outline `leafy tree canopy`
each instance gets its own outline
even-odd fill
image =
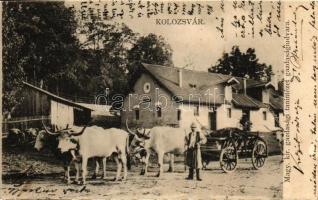
[[[241,52],[238,46],[233,46],[230,53],[224,53],[221,59],[219,59],[217,64],[212,66],[208,70],[209,72],[214,73],[218,73],[235,76],[241,77],[245,77],[247,75],[250,79],[269,81],[271,80],[272,70],[272,66],[264,63],[260,63],[255,53],[255,49],[248,48],[246,52]]]
[[[50,90],[60,91],[67,93],[71,92],[79,85],[77,77],[79,72],[85,69],[85,64],[78,52],[79,46],[78,40],[75,35],[76,27],[77,24],[74,18],[74,13],[69,9],[65,7],[63,2],[3,2],[3,70],[4,74],[3,79],[4,90],[3,103],[5,111],[11,111],[14,107],[21,99],[18,94],[19,89],[21,89],[22,79],[32,83],[38,83],[43,80]]]
[[[141,62],[172,65],[172,50],[162,37],[152,34],[140,37],[137,33],[124,24],[112,23],[108,21],[100,21],[93,19],[80,24],[76,19],[74,11],[65,7],[64,2],[3,2],[3,9],[3,86],[4,90],[3,99],[4,112],[11,112],[22,100],[19,94],[24,80],[38,86],[42,80],[45,89],[62,96],[68,95],[69,97],[80,96],[92,97],[105,92],[106,88],[110,89],[110,95],[117,93],[126,94],[130,86],[128,80],[135,76]]]
[[[132,85],[132,79],[136,78],[140,69],[140,63],[144,62],[154,64],[172,64],[172,51],[169,45],[165,41],[163,37],[152,34],[140,37],[138,33],[132,31],[129,27],[124,24],[120,24],[116,23],[112,24],[93,20],[86,23],[81,32],[85,34],[86,40],[84,46],[87,52],[90,52],[89,71],[92,75],[96,75],[88,84],[90,88],[89,90],[99,94],[104,92],[106,87],[110,89],[110,96],[113,94],[126,94]]]
[[[162,65],[173,66],[172,57],[173,52],[170,46],[164,39],[162,36],[158,36],[154,34],[148,34],[150,35],[140,37],[132,48],[128,51],[128,60],[129,62],[128,69],[130,73],[129,79],[129,83],[131,87],[138,77],[140,73],[141,67],[141,63],[155,64]]]

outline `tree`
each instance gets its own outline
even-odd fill
[[[245,77],[247,74],[250,79],[269,81],[271,80],[271,75],[273,74],[271,65],[267,65],[264,63],[260,63],[255,53],[255,49],[248,48],[245,54],[241,52],[238,46],[233,46],[231,53],[224,53],[222,57],[218,60],[218,64],[215,65],[208,69],[209,72],[214,73],[219,73],[224,74],[241,77]]]
[[[21,90],[22,84],[20,78],[24,79],[25,75],[22,65],[26,62],[26,60],[20,59],[15,59],[21,57],[22,51],[20,47],[24,42],[24,38],[16,31],[17,27],[16,21],[11,16],[14,14],[7,5],[9,3],[3,3],[3,48],[3,94],[2,98],[3,104],[3,113],[5,114],[9,113],[13,109],[16,104],[21,101],[21,97],[17,93]],[[13,43],[13,40],[8,40],[9,36],[15,39]]]
[[[163,37],[151,33],[150,35],[140,37],[132,48],[128,51],[128,59],[129,63],[128,67],[129,73],[129,83],[131,87],[138,77],[140,73],[141,67],[141,63],[153,64],[173,66],[172,57],[173,52],[169,44],[165,41]]]
[[[18,95],[22,85],[22,80],[26,80],[34,84],[39,83],[42,79],[49,90],[57,92],[74,93],[79,85],[77,77],[85,68],[85,64],[79,53],[79,43],[75,34],[77,23],[74,18],[74,13],[69,9],[65,7],[63,2],[3,2],[3,81],[4,89],[3,102],[4,112],[9,112],[22,100]]]
[[[110,96],[116,93],[127,93],[128,89],[127,78],[128,51],[135,41],[136,35],[129,27],[124,24],[117,24],[119,23],[112,24],[93,20],[85,23],[84,27],[82,27],[82,31],[85,35],[86,40],[84,43],[83,47],[86,54],[85,59],[87,59],[89,68],[88,75],[92,77],[88,84],[89,90],[95,94],[104,93],[105,89],[109,87]]]
[[[127,25],[123,24],[102,22],[93,18],[81,27],[81,32],[85,34],[86,41],[84,42],[84,46],[86,53],[90,54],[88,64],[89,67],[88,74],[95,75],[88,84],[89,90],[93,91],[97,94],[104,93],[106,88],[110,88],[109,95],[111,96],[118,93],[125,95],[129,90],[129,86],[132,86],[132,77],[137,77],[136,75],[140,69],[140,64],[143,62],[152,64],[167,65],[172,65],[172,51],[169,45],[165,41],[163,37],[152,34],[140,37],[137,33],[131,30]]]

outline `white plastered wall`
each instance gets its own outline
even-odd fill
[[[275,121],[274,114],[271,112],[270,112],[268,108],[261,108],[258,110],[251,110],[250,113],[250,119],[252,123],[252,126],[251,131],[270,132],[270,130],[275,130]],[[264,119],[263,112],[266,112],[266,120]]]

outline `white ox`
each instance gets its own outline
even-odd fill
[[[58,139],[64,135],[69,133],[70,132],[74,132],[74,129],[79,129],[79,127],[72,127],[72,129],[67,129],[69,128],[59,130],[56,127],[54,132],[50,131],[44,124],[42,121],[42,124],[45,130],[42,130],[38,132],[35,143],[34,148],[38,150],[39,151],[45,148],[46,148],[52,151],[56,157],[57,158],[63,162],[63,167],[65,172],[65,176],[64,177],[67,181],[68,185],[69,184],[71,183],[70,170],[70,166],[74,163],[76,170],[76,176],[75,180],[78,184],[79,174],[79,164],[76,158],[75,152],[77,149],[72,148],[71,150],[64,152],[63,153],[59,151],[58,146]],[[96,161],[96,165],[95,172],[93,176],[94,177],[96,177],[99,171],[99,164],[97,158]],[[107,158],[102,158],[105,159]]]
[[[146,175],[148,166],[149,158],[150,154],[152,150],[157,153],[158,159],[159,169],[158,178],[163,172],[163,158],[165,153],[170,153],[169,172],[174,170],[173,163],[174,165],[174,154],[184,154],[185,150],[185,142],[186,130],[181,128],[176,128],[161,126],[154,127],[148,131],[144,131],[135,133],[129,129],[126,120],[126,127],[129,133],[133,134],[134,136],[130,146],[131,149],[135,148],[140,145],[144,147],[147,152],[146,157],[144,160],[144,165],[140,175]]]
[[[126,154],[128,150],[128,133],[123,130],[114,128],[106,129],[100,127],[94,126],[89,127],[85,127],[81,132],[76,134],[72,133],[61,135],[59,138],[59,142],[58,147],[62,152],[66,152],[72,149],[78,148],[79,154],[82,158],[82,170],[83,184],[86,184],[87,166],[88,159],[94,157],[110,157],[114,152],[114,158],[117,164],[117,172],[115,180],[120,180],[120,174],[123,166],[124,172],[123,180],[125,180],[127,176],[127,169],[126,162],[127,164]],[[103,160],[104,179],[106,172],[106,159]]]

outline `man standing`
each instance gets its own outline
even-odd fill
[[[196,172],[196,177],[198,181],[201,181],[200,174],[200,168],[202,168],[202,161],[200,148],[200,144],[202,144],[206,143],[206,139],[204,135],[199,131],[196,131],[197,125],[193,122],[191,125],[191,131],[190,133],[186,135],[186,163],[189,168],[189,174],[187,178],[188,180],[192,180],[193,179],[194,171],[195,168]]]

